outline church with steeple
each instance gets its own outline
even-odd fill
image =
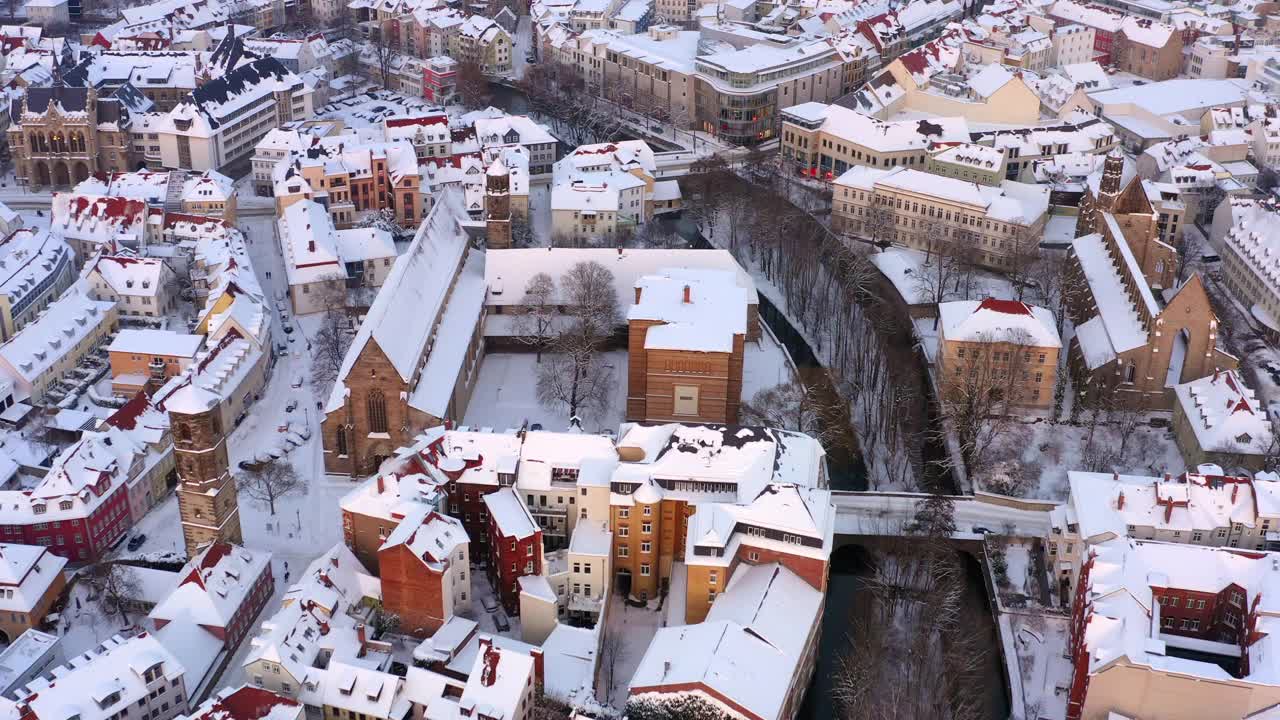
[[[1148,284],[1156,288],[1172,288],[1175,284],[1180,254],[1168,236],[1168,223],[1181,226],[1181,215],[1170,218],[1170,211],[1182,208],[1180,203],[1166,205],[1162,200],[1158,186],[1141,178],[1136,172],[1134,165],[1117,149],[1106,155],[1102,172],[1094,174],[1087,179],[1085,193],[1081,199],[1075,235],[1079,237],[1103,231],[1103,215],[1110,214],[1121,231]],[[1158,208],[1153,204],[1153,194],[1162,207]]]

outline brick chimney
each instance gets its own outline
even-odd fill
[[[634,289],[635,297],[635,301],[634,299],[635,304],[639,304],[641,300],[642,292],[642,287],[635,287]]]
[[[530,654],[533,660],[534,668],[534,676],[535,686],[540,689],[544,686],[544,656],[542,648],[530,648]]]
[[[691,304],[691,290],[690,286],[686,284],[683,288],[683,304]]]
[[[366,626],[363,622],[356,625],[356,631],[357,639],[361,649],[361,655],[363,651],[366,644]]]
[[[1125,503],[1125,496],[1123,491],[1121,491],[1118,497],[1117,504],[1117,510],[1123,510]]]

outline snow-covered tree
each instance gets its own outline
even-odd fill
[[[731,720],[737,716],[729,713],[718,704],[700,693],[683,692],[670,694],[649,693],[628,698],[625,708],[625,716],[630,720]]]

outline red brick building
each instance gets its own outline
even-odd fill
[[[468,537],[460,521],[438,513],[432,506],[423,505],[404,517],[379,550],[378,561],[384,608],[400,617],[400,630],[418,637],[430,637],[453,615],[455,606],[468,600],[469,588],[469,569]]]
[[[519,615],[519,578],[526,575],[542,575],[544,561],[541,529],[513,488],[505,487],[484,495],[484,502],[488,512],[489,536],[492,558],[487,567],[489,579],[508,614]]]

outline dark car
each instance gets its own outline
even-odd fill
[[[132,552],[138,550],[145,542],[148,537],[144,534],[137,534],[130,539],[127,545],[127,550]]]

